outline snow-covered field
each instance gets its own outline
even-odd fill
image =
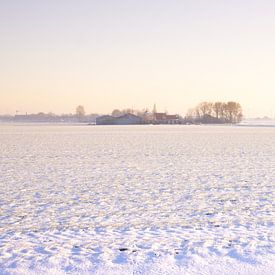
[[[275,127],[275,120],[269,119],[270,120],[258,119],[251,119],[249,120],[245,120],[240,123],[239,126],[245,126],[262,127]]]
[[[171,274],[275,274],[274,239],[275,127],[197,126],[83,126],[1,125],[0,133],[0,274]]]

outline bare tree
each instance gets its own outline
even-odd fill
[[[82,121],[85,116],[85,110],[83,106],[81,105],[80,105],[76,107],[76,115],[79,121]]]
[[[200,116],[205,117],[207,115],[209,115],[209,117],[212,113],[212,103],[208,102],[203,102],[198,105],[198,109],[200,114]]]
[[[219,119],[222,115],[222,111],[223,103],[221,102],[215,102],[213,105],[213,110],[217,119]]]
[[[227,107],[228,119],[230,123],[235,123],[240,122],[240,121],[242,118],[242,109],[240,104],[236,102],[231,101],[227,103]]]
[[[190,119],[194,121],[195,122],[206,123],[236,123],[240,122],[243,116],[242,112],[242,108],[240,104],[236,102],[231,101],[226,103],[222,102],[217,102],[213,103],[209,102],[203,102],[199,104],[196,108],[189,110],[186,116],[186,119],[190,120]]]

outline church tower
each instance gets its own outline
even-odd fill
[[[152,114],[153,120],[156,120],[156,114],[157,112],[156,105],[155,103],[153,107]]]
[[[156,104],[154,104],[152,113],[155,115],[157,113]]]

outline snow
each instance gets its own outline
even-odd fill
[[[239,126],[244,126],[261,127],[275,127],[275,120],[273,119],[247,119],[249,120],[245,120],[240,123]]]
[[[271,274],[275,270],[274,243],[274,233],[275,127],[195,126],[84,126],[0,125],[0,274],[91,274]]]

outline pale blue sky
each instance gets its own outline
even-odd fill
[[[193,1],[179,0],[116,1],[60,0],[34,1],[26,0],[0,0],[0,113],[13,113],[17,110],[24,112],[52,111],[58,113],[74,111],[76,105],[83,104],[88,112],[108,112],[115,108],[133,107],[138,108],[147,107],[151,108],[155,102],[160,110],[166,110],[183,114],[191,107],[204,100],[215,101],[237,100],[242,104],[246,115],[251,116],[275,115],[275,1],[267,0],[233,0],[227,1],[217,0]]]

